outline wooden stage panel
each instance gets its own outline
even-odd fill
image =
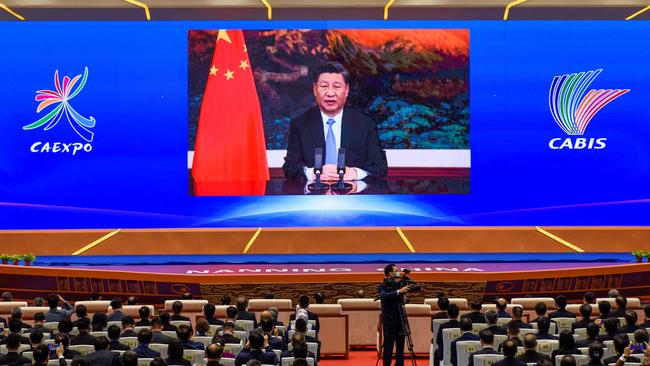
[[[573,250],[559,243],[536,231],[534,227],[425,227],[402,227],[402,230],[409,239],[417,252],[446,253],[490,253],[513,252],[527,253],[538,252],[573,252]]]
[[[199,230],[189,229],[162,229],[160,230],[124,230],[82,254],[83,255],[117,255],[150,254],[178,255],[187,254],[241,254],[246,244],[256,231],[255,229],[203,229]]]
[[[113,230],[36,230],[4,231],[0,230],[0,252],[10,254],[18,254],[33,253],[38,256],[53,255],[69,255],[84,246],[98,239],[112,231]]]
[[[337,254],[344,253],[406,253],[408,249],[394,228],[343,228],[337,229],[325,228],[299,229],[264,229],[248,253],[255,254],[282,253],[304,253],[308,254],[317,253]]]
[[[630,252],[636,250],[646,250],[650,249],[650,229],[646,227],[544,227],[545,230],[566,240],[588,252]]]

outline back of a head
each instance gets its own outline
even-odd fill
[[[473,300],[470,305],[470,309],[476,311],[480,311],[482,308],[482,304],[480,300]]]
[[[443,297],[438,298],[437,303],[438,306],[441,311],[445,311],[449,309],[448,308],[450,304],[450,302],[448,298],[443,296]]]
[[[546,317],[540,317],[538,320],[537,324],[538,326],[538,332],[541,333],[548,333],[550,328],[550,323],[551,325],[550,319]]]
[[[615,317],[609,317],[604,320],[604,324],[605,330],[609,333],[614,333],[617,331],[619,323],[618,319]]]
[[[468,317],[461,317],[459,324],[460,329],[464,332],[473,330],[472,329],[472,322],[470,318]]]
[[[174,301],[172,305],[172,312],[175,314],[180,314],[182,311],[183,307],[183,303],[180,301]]]
[[[121,330],[119,326],[115,324],[113,324],[109,326],[107,331],[109,339],[114,340],[116,340],[120,338]]]
[[[583,299],[584,303],[588,304],[592,304],[594,302],[595,298],[595,296],[593,292],[589,291],[584,294]]]
[[[185,292],[184,294],[183,292],[181,299],[186,300],[192,300],[193,298],[193,294],[190,292]]]
[[[303,294],[304,295],[300,295],[298,301],[301,308],[305,309],[309,307],[309,305],[310,301],[308,296]]]
[[[293,345],[293,354],[295,358],[306,358],[308,354],[308,348],[306,342],[300,342],[300,343]]]
[[[595,341],[590,344],[589,349],[589,355],[591,360],[594,361],[599,361],[603,358],[604,351],[602,343],[598,341]]]
[[[100,336],[95,339],[94,345],[95,351],[105,350],[108,349],[109,343],[109,339],[104,336]]]
[[[305,333],[307,330],[307,322],[305,319],[299,318],[298,318],[295,323],[295,327],[298,332],[300,332]]]
[[[506,356],[514,357],[517,352],[517,345],[514,340],[510,339],[506,339],[502,344],[502,351],[505,357]]]
[[[507,328],[508,334],[518,334],[520,329],[519,328],[519,323],[513,320],[510,320],[507,324]]]
[[[637,322],[638,317],[636,312],[631,310],[627,310],[624,315],[626,322],[629,325],[635,325]]]
[[[40,344],[43,341],[44,335],[43,331],[40,329],[35,329],[30,333],[29,334],[29,338],[32,345],[36,344]]]
[[[614,336],[613,340],[614,348],[617,354],[621,354],[623,353],[625,348],[630,344],[630,340],[626,333],[622,333]]]
[[[81,318],[77,320],[77,327],[80,331],[83,330],[89,330],[90,328],[90,319],[86,317],[87,318]]]
[[[523,343],[524,348],[528,350],[535,349],[537,346],[537,339],[535,334],[529,333],[524,336]]]
[[[129,296],[127,299],[127,305],[137,305],[138,301],[137,297],[133,296]]]
[[[547,307],[546,303],[542,302],[538,302],[535,306],[535,311],[538,316],[542,316],[545,315],[547,311]]]
[[[73,324],[71,320],[69,319],[64,319],[60,321],[59,321],[57,325],[57,329],[59,333],[63,333],[67,334],[70,333],[73,329]]]
[[[248,305],[248,299],[245,297],[241,296],[237,298],[236,302],[236,306],[239,311],[245,311]]]
[[[144,328],[145,329],[141,329],[138,333],[138,342],[141,344],[150,344],[152,340],[153,335],[150,329]]]
[[[177,334],[178,339],[182,340],[183,341],[188,341],[192,334],[190,327],[186,324],[182,324],[180,325],[179,325],[176,332]]]
[[[599,311],[600,313],[602,318],[606,318],[609,314],[611,310],[611,304],[607,301],[600,301],[598,304]]]
[[[276,307],[269,307],[268,311],[272,314],[272,317],[274,321],[277,321],[279,314],[279,309]]]
[[[576,366],[576,361],[574,357],[572,355],[568,354],[563,356],[560,363],[560,366]]]
[[[555,365],[550,361],[552,360],[545,358],[541,358],[536,362],[535,366],[551,366]]]
[[[121,309],[122,307],[122,300],[120,297],[116,297],[111,300],[110,305],[114,310]]]
[[[448,317],[451,319],[454,319],[458,317],[459,315],[459,309],[458,305],[454,304],[450,304],[447,310]]]
[[[34,314],[34,322],[37,323],[43,323],[45,320],[45,316],[42,312],[38,312]]]
[[[11,292],[7,291],[6,291],[2,293],[2,298],[3,302],[11,302],[13,301],[13,297]]]
[[[163,322],[161,318],[160,317],[156,317],[151,320],[151,328],[154,329],[159,329],[163,328]]]
[[[305,337],[302,333],[298,331],[293,334],[291,338],[291,344],[294,345],[298,344],[299,343],[305,342]]]
[[[213,318],[215,314],[216,311],[216,307],[212,304],[208,303],[203,307],[203,311],[206,318]]]
[[[635,343],[639,344],[643,344],[649,342],[649,335],[647,330],[643,328],[639,329],[637,329],[634,333],[634,337]]]
[[[261,320],[260,319],[260,324],[262,331],[268,333],[272,331],[274,327],[274,322],[272,318],[265,318]]]
[[[264,339],[262,335],[262,334],[255,332],[251,332],[249,336],[249,343],[252,350],[258,350],[262,348],[264,343]]]
[[[123,328],[127,328],[132,327],[136,324],[135,323],[134,319],[130,316],[126,316],[122,319],[121,323]]]
[[[316,292],[314,295],[314,299],[317,304],[323,304],[325,301],[325,295],[321,292]]]
[[[75,311],[78,318],[86,317],[87,315],[87,308],[85,305],[81,304],[79,304],[78,306],[77,304]]]
[[[260,366],[262,365],[260,361],[256,359],[250,359],[246,364],[246,366]],[[295,366],[295,361],[294,364]]]
[[[141,306],[139,310],[139,315],[141,319],[148,319],[150,316],[151,311],[149,307],[147,306]]]
[[[179,339],[172,339],[169,344],[168,347],[168,356],[171,358],[181,358],[183,357],[184,349],[182,341]]]
[[[230,306],[226,308],[226,312],[227,318],[232,319],[233,319],[237,318],[239,311],[237,307],[233,306]]]
[[[616,289],[612,289],[608,291],[608,297],[611,298],[615,298],[620,295],[620,292]]]
[[[565,309],[565,308],[567,305],[567,300],[566,296],[562,295],[558,295],[555,300],[556,306],[560,309]]]
[[[50,353],[47,345],[42,344],[37,346],[33,349],[33,351],[32,356],[35,363],[38,364],[47,364],[48,358],[49,360],[49,355]]]
[[[90,300],[95,301],[97,301],[101,299],[101,294],[99,292],[95,291],[90,294]]]
[[[34,298],[33,305],[37,307],[41,307],[44,306],[45,302],[45,300],[44,298],[39,296],[39,297]]]
[[[491,309],[485,312],[486,321],[488,325],[493,325],[497,323],[498,319],[498,314],[496,310]]]
[[[512,308],[512,317],[515,319],[521,319],[523,316],[523,308],[519,306],[516,306]]]
[[[496,302],[496,307],[501,311],[505,311],[507,307],[507,300],[503,298],[499,298]]]
[[[587,304],[582,304],[579,309],[579,311],[583,319],[588,319],[590,318],[592,313],[592,309],[591,305]]]
[[[208,322],[205,318],[201,318],[196,321],[196,329],[197,333],[201,333],[201,335],[207,334],[207,331],[208,333],[210,329],[210,325]]]
[[[594,322],[590,322],[589,324],[588,322],[586,329],[587,335],[590,339],[594,339],[598,336],[600,331],[600,327],[596,324]]]
[[[64,349],[70,346],[70,338],[68,334],[64,333],[59,333],[54,337],[55,343],[63,344],[64,348]]]
[[[22,319],[22,309],[21,311],[20,307],[15,307],[11,312],[11,318],[14,319]]]
[[[6,346],[8,350],[16,350],[20,347],[21,339],[21,335],[17,333],[11,333],[5,338],[6,340]]]
[[[619,296],[616,296],[615,301],[618,307],[621,308],[625,308],[627,304],[627,300],[625,296],[621,295],[617,295]]]
[[[573,349],[575,348],[575,339],[573,336],[572,332],[568,330],[562,330],[558,336],[559,340],[559,348],[564,350]]]
[[[169,324],[171,318],[170,314],[166,311],[160,311],[159,313],[159,317],[163,324]]]
[[[211,343],[206,349],[206,358],[210,361],[217,361],[221,359],[223,352],[223,346],[219,344]]]
[[[271,292],[269,291],[265,293],[263,298],[266,299],[274,299],[275,297],[275,295]]]
[[[231,297],[228,295],[223,295],[220,299],[220,304],[223,305],[231,305],[232,301]]]
[[[94,331],[101,331],[107,326],[108,318],[106,313],[102,312],[97,312],[93,314],[92,321],[92,327]]]
[[[11,319],[8,325],[10,332],[15,333],[22,333],[22,321],[19,319]]]
[[[479,332],[479,337],[481,342],[486,345],[492,345],[494,341],[494,334],[491,330],[487,329],[484,329]]]
[[[136,353],[134,351],[128,350],[122,354],[121,361],[122,359],[122,366],[137,366],[138,364],[138,357]]]
[[[52,309],[57,307],[59,302],[59,298],[58,294],[49,294],[47,299],[48,305]]]

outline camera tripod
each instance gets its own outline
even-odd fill
[[[407,348],[409,352],[410,357],[412,366],[417,366],[416,362],[415,353],[413,349],[413,342],[408,318],[403,301],[399,301],[398,306],[402,330],[401,332],[405,337]],[[379,350],[378,355],[375,366],[378,366],[380,360],[382,356],[384,349],[384,342],[382,342]],[[397,358],[397,352],[396,355]]]

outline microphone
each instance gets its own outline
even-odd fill
[[[339,180],[337,184],[337,188],[343,190],[341,189],[345,189],[345,185],[343,180],[346,169],[345,154],[345,148],[339,148],[338,153],[337,171],[339,175]]]
[[[323,150],[320,146],[315,148],[314,168],[314,172],[316,179],[315,189],[321,189],[321,185],[320,176],[322,172],[323,162]]]

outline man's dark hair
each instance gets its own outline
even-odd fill
[[[264,299],[275,299],[275,295],[271,291],[267,291],[264,295]]]
[[[579,311],[583,319],[588,319],[590,318],[592,313],[592,309],[591,305],[587,304],[583,304],[579,307]]]
[[[487,329],[484,329],[479,332],[479,337],[482,342],[486,344],[492,344],[494,341],[494,334],[491,330]]]
[[[6,346],[8,350],[14,350],[19,348],[20,346],[21,340],[21,336],[19,333],[15,333],[11,332],[5,339],[6,339]]]
[[[2,298],[3,302],[12,302],[13,300],[13,296],[11,292],[7,291],[6,291],[2,293]]]
[[[507,308],[508,303],[507,302],[505,299],[501,298],[496,301],[496,308],[501,311],[505,311]]]
[[[591,322],[587,324],[586,329],[587,335],[589,339],[596,339],[598,336],[600,331],[600,327],[596,324],[593,322]]]
[[[19,319],[12,319],[9,321],[9,325],[8,325],[10,332],[15,333],[19,333],[19,335],[22,331],[22,321]]]
[[[307,322],[305,319],[301,318],[298,318],[295,323],[295,327],[298,332],[306,333],[307,329]]]
[[[134,319],[130,316],[126,316],[122,319],[121,323],[123,328],[126,328],[130,326],[134,326],[135,324],[135,323]]]
[[[644,307],[644,311],[645,315],[646,318],[650,318],[650,304],[646,304]]]
[[[17,319],[22,320],[22,310],[19,308],[21,307],[16,307],[12,309],[11,314],[11,318],[13,319]]]
[[[625,348],[630,344],[630,340],[626,333],[621,333],[614,336],[613,341],[615,352],[619,355],[623,353]]]
[[[310,300],[308,296],[303,294],[299,296],[299,300],[298,301],[301,308],[304,309],[308,308],[310,303]]]
[[[34,298],[33,305],[33,306],[40,307],[44,306],[45,300],[44,298],[39,296],[39,297]]]
[[[504,356],[507,356],[514,357],[517,352],[517,344],[514,340],[510,339],[506,339],[502,344],[502,349]]]
[[[256,359],[250,359],[246,364],[246,366],[260,366],[262,365],[260,361]],[[294,365],[296,365],[296,363],[294,360]],[[297,359],[296,361],[298,361]]]
[[[121,309],[122,307],[122,300],[120,297],[116,297],[111,300],[110,305],[114,310]]]
[[[148,319],[150,316],[150,312],[151,314],[150,308],[147,306],[143,306],[139,308],[139,315],[141,319]]]
[[[624,315],[626,323],[627,324],[631,325],[635,325],[637,323],[638,317],[636,312],[631,310],[627,310]]]
[[[563,350],[573,350],[575,347],[575,339],[573,336],[572,332],[568,330],[565,330],[561,331],[558,338],[559,338],[559,348]]]
[[[232,300],[230,296],[226,295],[223,295],[220,299],[220,304],[223,305],[231,305]]]
[[[599,311],[601,315],[601,318],[606,318],[609,314],[611,310],[611,304],[607,301],[600,301],[598,304]]]
[[[507,329],[512,333],[519,332],[519,326],[518,322],[514,321],[515,320],[510,320],[507,324]]]
[[[37,323],[41,323],[45,321],[45,316],[42,312],[38,312],[34,314],[34,322]]]
[[[603,324],[605,329],[607,333],[614,333],[618,330],[619,323],[618,319],[615,317],[609,317],[604,320]]]
[[[226,309],[226,314],[229,319],[236,319],[238,315],[239,311],[236,306],[228,306]]]
[[[485,312],[486,322],[491,325],[493,325],[497,323],[498,317],[496,310],[492,309],[489,310]]]
[[[232,329],[232,330],[236,329],[236,326],[234,322],[228,322],[230,321],[226,322],[222,325],[222,329],[225,330],[227,328]]]
[[[567,300],[566,296],[562,295],[560,295],[556,297],[555,302],[558,308],[561,309],[565,309],[567,305]]]
[[[258,350],[262,348],[263,347],[264,339],[262,335],[262,334],[255,332],[251,332],[249,336],[249,343],[252,350]]]
[[[576,366],[576,361],[575,359],[572,355],[568,354],[562,357],[560,362],[560,366]]]
[[[625,308],[627,304],[627,300],[625,296],[621,295],[620,295],[615,298],[616,305],[617,303],[618,308]]]
[[[384,273],[386,277],[389,276],[390,272],[393,272],[393,268],[397,266],[393,263],[389,264],[384,267]],[[318,77],[319,76],[315,77],[318,78]],[[316,82],[315,80],[314,82]]]
[[[184,294],[183,292],[181,299],[186,300],[192,300],[193,298],[193,294],[190,292],[185,292]]]
[[[55,343],[62,343],[65,350],[70,344],[70,338],[68,334],[64,333],[59,333],[53,338],[55,339]]]
[[[459,324],[460,329],[464,332],[473,330],[472,329],[472,322],[470,318],[468,317],[461,317]]]
[[[470,303],[470,309],[475,311],[479,311],[482,309],[482,305],[481,301],[477,300],[475,300]]]
[[[448,316],[449,318],[453,319],[458,317],[460,311],[458,305],[454,304],[450,304],[447,310]]]
[[[78,318],[88,317],[87,316],[87,308],[85,305],[81,304],[80,304],[76,306],[75,311]]]
[[[206,358],[209,360],[216,360],[221,359],[223,352],[223,346],[218,344],[213,343],[207,346],[205,353],[206,353]]]
[[[127,299],[127,305],[137,305],[138,300],[137,297],[133,296],[129,296]]]
[[[547,307],[546,303],[542,302],[538,302],[535,306],[535,311],[538,316],[542,316],[545,315],[547,311]]]
[[[108,318],[106,313],[104,312],[97,312],[92,315],[91,325],[92,331],[103,331],[107,328],[108,322]]]
[[[165,360],[160,357],[156,357],[151,361],[150,366],[167,366],[167,364],[165,361]]]
[[[293,354],[294,358],[306,358],[308,354],[308,348],[306,342],[301,342],[294,345],[293,346]]]
[[[169,324],[171,318],[170,314],[166,311],[160,311],[159,313],[159,317],[164,325],[165,324]]]
[[[161,318],[159,317],[153,317],[155,318],[151,319],[151,326],[154,327],[163,327],[163,322]]]
[[[268,333],[272,331],[274,326],[274,321],[273,319],[265,318],[263,319],[261,319],[259,323],[261,327],[262,331]]]
[[[188,341],[192,334],[192,332],[190,328],[187,324],[182,324],[178,326],[176,333],[177,333],[177,337],[183,341]]]
[[[120,336],[121,330],[119,326],[115,324],[113,324],[109,326],[107,331],[109,339],[112,340],[116,340],[120,338]]]
[[[83,330],[89,330],[90,328],[90,322],[91,322],[89,318],[85,317],[86,318],[81,318],[77,320],[77,327],[80,331]]]
[[[523,340],[523,344],[526,349],[534,349],[537,345],[537,339],[535,334],[529,333],[525,335]]]
[[[437,302],[438,308],[442,311],[446,311],[448,308],[450,304],[450,302],[448,298],[443,296],[443,297],[438,298]]]
[[[206,318],[214,318],[214,316],[216,311],[216,307],[212,304],[209,303],[203,306],[203,312]]]
[[[321,74],[328,73],[335,73],[340,74],[344,77],[345,84],[349,84],[349,80],[350,76],[348,71],[344,67],[340,62],[331,61],[319,66],[314,74],[313,81],[315,83],[317,83],[319,78]]]
[[[48,305],[51,309],[56,308],[57,308],[59,302],[59,298],[58,294],[49,294],[47,299]]]
[[[551,322],[549,318],[545,317],[540,317],[537,322],[538,332],[539,333],[548,333],[550,328]]]
[[[95,351],[105,350],[108,348],[109,344],[109,340],[107,337],[103,336],[100,336],[96,338],[94,344]]]
[[[90,294],[90,298],[92,301],[96,301],[101,299],[101,294],[99,292],[95,291]]]
[[[44,337],[44,334],[42,330],[40,329],[34,329],[29,335],[30,340],[31,344],[38,344],[42,342]]]
[[[314,299],[317,304],[323,304],[325,301],[325,295],[321,292],[316,292],[314,295]]]
[[[595,296],[593,292],[589,291],[590,292],[585,292],[585,294],[583,296],[584,302],[588,304],[592,304],[594,302],[595,298]]]
[[[138,364],[138,357],[137,355],[134,351],[128,350],[122,354],[121,358],[122,362],[122,366],[137,366]]]
[[[63,319],[58,322],[57,326],[57,330],[61,333],[65,333],[65,334],[69,333],[74,329],[73,324],[71,320],[69,319]]]
[[[184,347],[182,341],[179,339],[172,339],[169,344],[168,347],[168,357],[171,358],[181,358],[183,357]]]
[[[153,335],[150,329],[144,328],[139,331],[138,334],[137,339],[138,337],[138,342],[142,344],[150,344],[152,340]]]
[[[172,312],[175,314],[180,314],[182,311],[183,307],[183,303],[180,301],[174,301],[172,305]]]
[[[248,305],[248,300],[246,297],[242,296],[241,296],[237,298],[236,302],[236,306],[239,311],[246,311],[246,309]]]
[[[296,331],[292,336],[290,341],[292,345],[295,345],[299,343],[305,342],[305,338],[304,334],[300,331]]]
[[[635,343],[639,344],[643,344],[649,341],[649,335],[647,330],[643,328],[639,329],[637,329],[634,333],[634,335]]]
[[[520,319],[522,318],[523,314],[523,308],[520,306],[514,306],[512,309],[512,314],[513,318]]]
[[[47,345],[41,344],[33,348],[33,354],[32,352],[34,362],[38,364],[44,364],[48,361],[49,353],[50,353]]]
[[[600,361],[603,356],[604,352],[602,343],[598,341],[595,341],[590,344],[589,349],[589,354],[590,358],[592,361],[596,360]]]

